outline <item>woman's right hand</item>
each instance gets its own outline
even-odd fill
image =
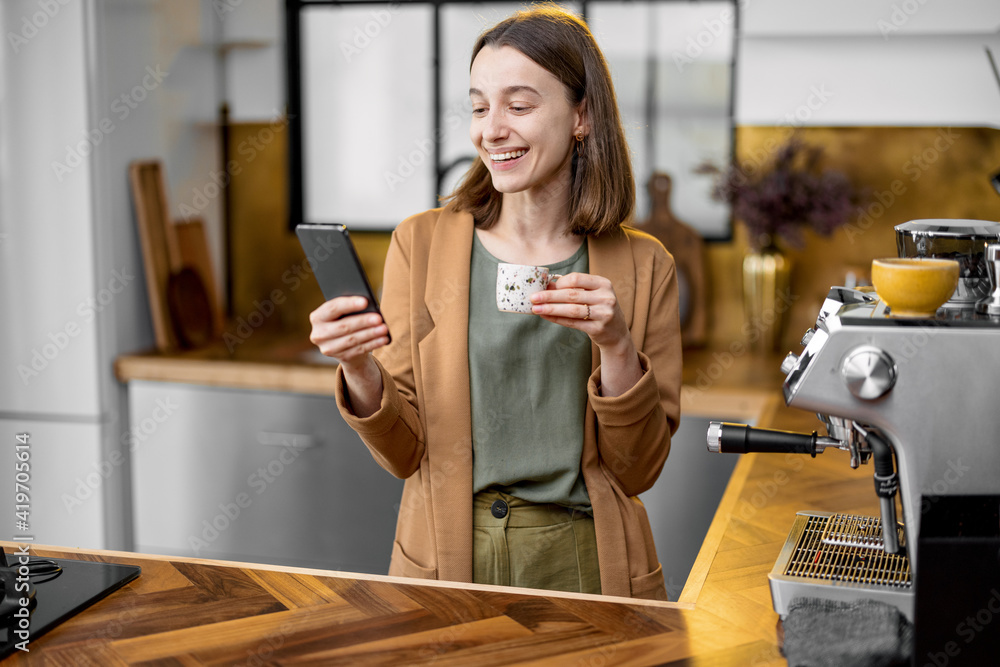
[[[309,315],[312,328],[310,339],[324,355],[337,358],[346,373],[353,376],[360,376],[370,366],[371,351],[388,344],[388,330],[379,313],[365,313],[359,312],[367,306],[367,299],[359,296],[346,296],[332,299],[322,304]]]

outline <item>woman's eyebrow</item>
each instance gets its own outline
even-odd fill
[[[540,96],[537,90],[530,86],[524,85],[514,85],[504,88],[501,92],[506,95],[509,95],[517,93],[525,92]],[[469,88],[469,95],[471,96],[476,95],[485,96],[481,90],[474,88]]]

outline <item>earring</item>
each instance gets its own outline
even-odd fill
[[[584,135],[582,131],[578,131],[575,136],[578,143],[577,148],[578,155],[583,156],[585,147]]]

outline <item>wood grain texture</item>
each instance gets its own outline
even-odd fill
[[[224,326],[224,309],[217,289],[214,270],[203,221],[197,217],[183,222],[178,222],[173,225],[174,232],[182,265],[190,267],[198,274],[204,286],[212,312],[212,338],[220,337]]]
[[[34,548],[34,554],[141,565],[143,576],[30,644],[31,652],[10,657],[9,664],[180,665],[581,665],[782,665],[776,634],[777,616],[772,610],[767,578],[797,510],[811,509],[877,515],[870,471],[851,471],[846,453],[831,450],[815,458],[749,454],[739,462],[679,602],[666,603],[344,573],[296,568],[49,547]],[[811,427],[810,416],[782,407],[774,410],[773,427],[802,430]]]
[[[149,302],[157,348],[164,351],[172,350],[178,347],[178,341],[174,331],[167,302],[167,289],[171,274],[180,268],[180,254],[170,221],[166,187],[162,164],[159,160],[133,161],[129,167],[129,174],[133,203],[142,251]]]
[[[637,227],[659,239],[674,258],[682,288],[686,288],[686,294],[682,295],[682,304],[686,302],[687,310],[682,309],[681,336],[684,348],[699,347],[705,343],[709,327],[708,316],[707,287],[705,273],[705,243],[697,231],[680,220],[674,213],[671,206],[672,180],[668,174],[655,171],[647,184],[647,191],[650,204],[650,215]]]
[[[306,335],[276,337],[261,331],[255,331],[243,340],[218,341],[203,348],[168,352],[153,351],[119,357],[114,364],[115,376],[122,382],[137,380],[190,383],[206,386],[293,392],[333,396],[336,365],[332,360],[321,362],[315,361],[319,354]]]

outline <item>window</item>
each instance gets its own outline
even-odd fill
[[[429,0],[390,4],[364,1],[292,1],[287,3],[291,182],[291,222],[340,222],[355,229],[390,230],[404,217],[438,205],[437,196],[451,191],[476,155],[468,140],[470,109],[467,85],[471,48],[480,31],[525,6],[520,2],[473,2]],[[648,215],[647,183],[653,171],[666,171],[673,177],[673,212],[709,239],[730,237],[729,207],[710,200],[711,178],[693,173],[693,168],[705,160],[727,164],[732,154],[732,89],[737,10],[735,0],[698,2],[678,1],[620,2],[608,0],[561,3],[585,17],[609,61],[633,157],[637,183],[637,218]]]

